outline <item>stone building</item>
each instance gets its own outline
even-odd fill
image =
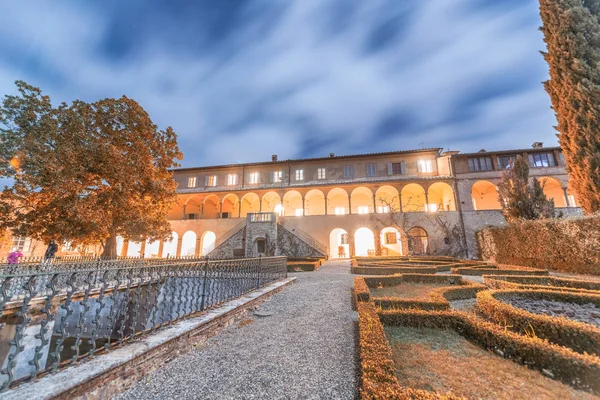
[[[173,239],[167,242],[130,243],[119,241],[118,248],[121,255],[154,257],[204,255],[217,258],[255,256],[259,254],[296,256],[325,255],[331,258],[374,255],[441,254],[469,257],[477,256],[475,232],[486,226],[504,224],[496,186],[503,171],[519,153],[529,160],[531,175],[540,178],[546,194],[566,216],[581,215],[576,198],[570,190],[560,147],[544,148],[539,142],[529,149],[471,153],[465,154],[436,148],[353,155],[287,160],[279,160],[275,154],[271,161],[241,164],[175,169],[174,178],[178,184],[178,204],[168,214],[173,230]]]

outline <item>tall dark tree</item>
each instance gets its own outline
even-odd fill
[[[530,184],[529,177],[529,166],[526,160],[522,156],[517,156],[510,169],[503,173],[502,180],[499,185],[499,200],[502,205],[502,212],[508,222],[515,222],[521,220],[533,220],[543,218],[550,218],[554,216],[554,201],[546,198],[540,183],[535,177]]]
[[[106,99],[91,103],[75,101],[70,105],[64,103],[54,108],[49,97],[43,95],[39,89],[18,81],[19,96],[5,96],[0,108],[0,176],[14,179],[14,184],[0,192],[0,229],[7,228],[16,234],[46,241],[52,239],[80,244],[101,243],[104,257],[116,257],[116,239],[118,235],[134,240],[168,238],[171,231],[165,216],[176,200],[176,184],[169,169],[178,165],[176,160],[183,158],[177,146],[176,133],[170,127],[160,131],[146,112],[137,102],[124,96],[119,99]]]
[[[572,185],[584,210],[588,213],[600,212],[600,0],[540,0],[540,12],[543,23],[542,30],[548,51],[543,54],[550,67],[550,79],[545,84],[546,91],[549,93],[558,122],[559,140],[564,152],[568,171]]]

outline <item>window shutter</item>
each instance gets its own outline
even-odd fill
[[[272,170],[270,173],[270,183],[273,183],[274,179],[274,173]]]
[[[554,155],[552,153],[548,153],[549,168],[550,167],[552,167],[556,166],[556,161],[555,163]]]
[[[387,166],[387,171],[388,175],[392,175],[393,172],[392,163],[388,163]]]
[[[205,176],[205,186],[208,186],[209,178],[208,176]]]
[[[218,186],[218,177],[220,176],[216,175],[213,177],[215,178],[214,181],[214,186]]]
[[[406,174],[406,165],[405,161],[401,161],[400,166],[401,174],[404,175]]]

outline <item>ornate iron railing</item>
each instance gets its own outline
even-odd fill
[[[73,364],[81,359],[131,341],[138,336],[148,334],[165,325],[210,308],[285,277],[287,273],[286,257],[227,260],[173,260],[173,262],[148,265],[119,261],[98,263],[96,268],[83,267],[57,271],[34,271],[0,275],[0,360],[2,364],[0,371],[0,391],[4,391],[15,384]]]

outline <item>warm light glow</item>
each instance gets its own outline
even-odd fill
[[[380,213],[388,213],[390,211],[389,206],[378,206],[377,208],[377,212]]]
[[[295,209],[295,216],[300,217],[298,216],[303,216],[303,209]]]
[[[335,215],[345,215],[345,208],[343,207],[335,207]]]
[[[418,163],[418,172],[425,173],[431,173],[432,171],[432,164],[431,160],[419,160]]]
[[[429,212],[437,212],[438,210],[438,205],[436,204],[428,204],[428,208],[427,206]]]
[[[284,215],[284,209],[282,205],[281,204],[277,204],[274,208],[274,211],[277,215],[282,216]]]
[[[10,161],[10,165],[16,170],[18,170],[20,167],[20,161],[18,157],[16,156],[14,156]]]
[[[369,207],[367,206],[359,206],[358,209],[358,214],[369,214]]]
[[[253,172],[249,174],[249,183],[251,184],[255,184],[259,183],[259,173],[257,172]]]

